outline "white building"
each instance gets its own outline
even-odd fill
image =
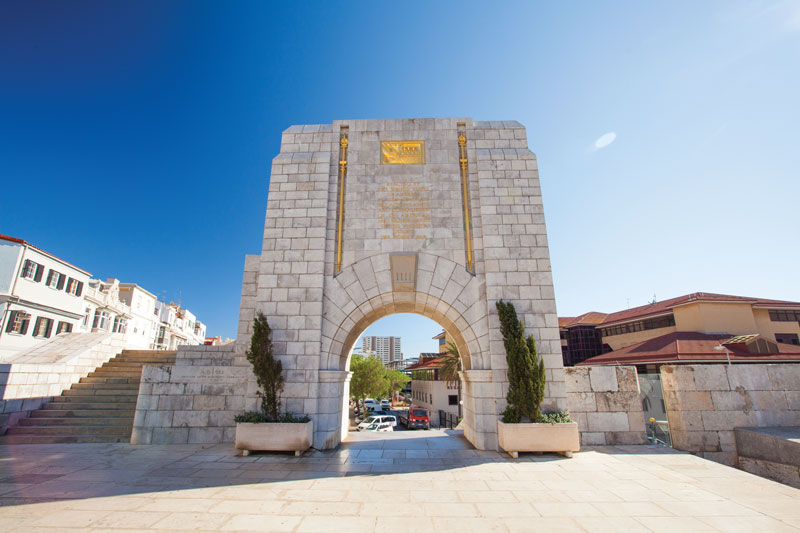
[[[205,344],[206,326],[197,320],[192,313],[176,304],[172,303],[156,302],[155,312],[159,317],[153,349],[174,350],[179,346],[189,344]]]
[[[119,281],[112,277],[103,282],[97,279],[91,279],[84,293],[84,320],[81,327],[85,331],[97,332],[104,331],[122,334],[127,336],[128,323],[131,318],[131,311],[129,306],[120,299]]]
[[[130,318],[127,330],[127,338],[132,348],[147,349],[154,349],[154,345],[159,323],[156,310],[157,297],[148,291],[134,283],[119,283],[119,299],[130,308]]]
[[[34,346],[58,334],[79,329],[83,316],[83,293],[90,277],[89,273],[20,239],[0,235],[0,360],[5,356]]]
[[[90,278],[91,274],[20,239],[0,235],[0,358],[30,348],[61,333],[76,332],[112,332],[123,336],[126,347],[133,349],[175,349],[181,345],[200,345],[205,343],[206,327],[194,314],[178,305],[159,302],[153,294],[134,283],[120,283],[117,279],[109,278],[105,282]]]
[[[369,353],[376,356],[386,365],[393,361],[402,360],[401,341],[401,337],[388,337],[366,336],[362,338],[362,349],[365,353]]]

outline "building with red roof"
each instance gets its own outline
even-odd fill
[[[561,317],[559,321],[565,365],[592,364],[634,364],[646,367],[666,363],[727,361],[729,356],[732,362],[800,362],[800,302],[796,302],[698,292],[609,314],[592,312],[576,317]]]

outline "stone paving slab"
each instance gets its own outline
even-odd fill
[[[569,459],[554,455],[523,454],[516,461],[504,454],[474,450],[458,433],[433,430],[380,435],[352,434],[339,450],[324,452],[309,451],[302,457],[280,454],[257,454],[238,458],[232,444],[140,446],[121,444],[14,445],[0,447],[0,531],[296,531],[301,532],[438,531],[665,531],[800,531],[800,490],[688,454],[651,446],[615,446],[588,448]]]

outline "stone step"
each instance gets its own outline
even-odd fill
[[[52,402],[45,404],[45,407],[55,405],[70,405],[66,408],[72,408],[74,403],[84,403],[129,404],[135,405],[137,399],[137,395],[127,395],[123,396],[109,395],[72,395],[56,397]],[[63,407],[52,407],[55,408],[65,408]]]
[[[138,388],[126,389],[110,389],[102,388],[102,384],[87,390],[72,390],[72,389],[63,391],[61,398],[80,396],[94,397],[95,396],[119,396],[124,397],[131,396],[135,398],[138,394]]]
[[[70,419],[100,417],[127,416],[132,418],[135,413],[135,409],[124,404],[119,408],[115,409],[111,408],[107,409],[44,409],[31,412],[31,418],[65,418]]]
[[[119,435],[19,435],[12,435],[0,436],[0,444],[48,444],[71,443],[130,443],[130,434],[121,434]]]
[[[167,365],[174,364],[174,361],[170,362],[156,362],[158,361],[138,362],[115,361],[110,363],[106,363],[98,369],[121,369],[125,368],[136,369],[141,369],[142,366],[155,366],[159,364],[163,364]]]
[[[132,427],[132,422],[130,416],[125,415],[126,411],[120,411],[117,416],[73,417],[51,418],[32,417],[19,420],[19,425],[27,427],[42,426],[119,426]]]
[[[77,384],[84,386],[114,385],[116,386],[110,388],[126,388],[124,387],[115,387],[119,385],[130,386],[138,386],[140,379],[128,377],[86,377],[80,379],[79,383],[73,385],[73,389]]]
[[[177,350],[145,350],[129,349],[125,349],[120,353],[123,355],[152,355],[173,356],[177,355]]]
[[[41,409],[45,411],[56,410],[65,410],[69,411],[80,410],[114,410],[118,409],[129,410],[134,410],[136,406],[136,398],[125,399],[124,401],[113,397],[99,396],[94,396],[87,400],[86,397],[71,397],[71,401],[62,402],[54,401],[43,405]]]
[[[97,370],[89,373],[87,377],[129,377],[139,379],[141,378],[142,371],[140,367],[139,369],[133,370],[126,370],[128,369],[120,370],[111,369]]]
[[[15,426],[8,429],[6,435],[58,435],[62,436],[77,435],[95,436],[98,435],[123,435],[126,433],[130,436],[132,426],[76,426]]]

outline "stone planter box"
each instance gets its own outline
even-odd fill
[[[311,446],[313,439],[313,420],[305,423],[236,423],[235,448],[243,451],[243,456],[248,456],[250,451],[294,451],[296,456],[300,455]]]
[[[572,457],[572,452],[580,451],[580,437],[577,422],[556,424],[544,423],[525,423],[507,424],[498,419],[498,435],[500,447],[514,458],[518,458],[518,452],[556,452],[568,457]]]

